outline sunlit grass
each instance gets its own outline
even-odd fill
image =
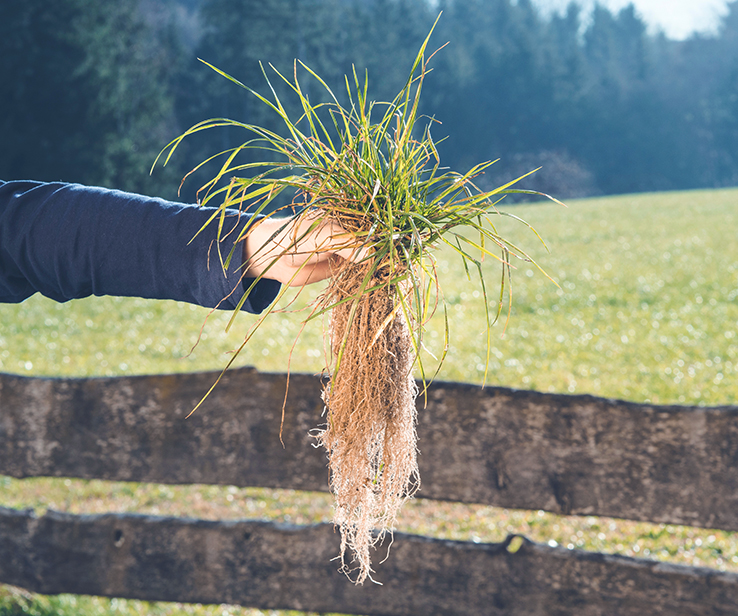
[[[504,338],[495,338],[489,384],[548,391],[584,393],[665,404],[736,404],[738,394],[738,272],[738,189],[627,196],[569,203],[569,210],[545,204],[515,208],[547,239],[552,254],[532,254],[560,284],[561,291],[541,275],[523,268],[513,278],[513,314]],[[36,296],[20,305],[0,305],[0,370],[28,375],[111,375],[219,369],[255,317],[243,314],[229,335],[222,334],[230,313],[214,314],[205,330],[207,336],[189,358],[184,359],[209,311],[181,304],[130,299],[94,298],[60,305]],[[738,571],[738,534],[692,528],[590,517],[575,517],[417,500],[402,511],[399,530],[457,539],[498,541],[515,531],[541,542]],[[331,519],[329,495],[283,491],[204,486],[166,486],[44,479],[20,480],[0,479],[0,504],[16,508],[31,507],[75,512],[132,511],[211,518],[266,518],[302,523]],[[484,366],[484,310],[453,256],[440,253],[444,289],[451,308],[452,347],[439,377],[443,379],[481,383]],[[289,346],[299,330],[300,314],[273,314],[238,359],[266,371],[285,371]],[[76,598],[94,603],[75,613],[88,614],[216,614],[172,605]],[[317,372],[322,366],[322,335],[319,324],[305,330],[293,356],[293,369]],[[440,348],[443,326],[432,323],[426,342],[434,352]],[[271,613],[232,610],[233,615]],[[58,607],[52,614],[73,613]]]
[[[216,605],[182,604],[167,602],[154,602],[85,596],[67,594],[55,596],[39,596],[15,588],[0,586],[0,616],[189,616],[309,616],[313,613],[290,611],[248,609],[225,605]],[[330,614],[321,613],[312,616],[330,616]]]
[[[533,253],[559,283],[559,290],[528,267],[513,276],[513,316],[504,338],[495,341],[491,382],[501,385],[545,391],[586,393],[663,404],[674,403],[715,405],[734,404],[738,397],[738,250],[735,231],[738,227],[738,191],[727,190],[621,197],[571,203],[568,212],[548,205],[521,207],[522,216],[532,220],[551,246],[551,256]],[[479,310],[472,288],[460,281],[450,302],[456,302],[451,355],[442,373],[445,379],[481,382],[484,366],[476,315]],[[461,280],[457,273],[448,271],[449,280]]]

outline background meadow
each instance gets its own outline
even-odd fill
[[[562,393],[584,393],[658,404],[733,405],[738,398],[738,189],[620,196],[570,202],[567,209],[549,202],[514,207],[514,213],[533,224],[549,245],[549,254],[527,228],[509,219],[500,219],[500,229],[528,250],[557,283],[558,287],[527,263],[518,263],[513,276],[513,309],[506,331],[503,318],[494,328],[487,384]],[[179,303],[125,298],[90,298],[59,305],[37,296],[19,305],[0,305],[0,371],[33,376],[97,376],[220,369],[255,318],[243,313],[229,335],[223,331],[229,315]],[[456,539],[490,542],[503,540],[508,532],[522,533],[539,542],[738,571],[738,533],[592,517],[560,517],[540,511],[529,512],[417,500],[402,510],[399,530]],[[290,491],[202,486],[167,486],[56,479],[15,480],[0,477],[0,506],[83,512],[123,511],[211,518],[263,518],[301,523],[331,520],[328,495]],[[437,256],[450,319],[451,347],[439,379],[481,383],[484,377],[485,349],[483,301],[451,251],[440,250]],[[288,614],[227,607],[201,607],[67,596],[43,598],[0,587],[0,614],[144,614]],[[302,312],[287,312],[271,316],[238,359],[238,365],[252,365],[263,371],[285,372],[291,345],[300,328]],[[306,327],[292,354],[293,371],[320,372],[324,345],[319,321]],[[435,356],[441,351],[444,327],[440,315],[430,325],[425,345]],[[486,272],[494,305],[498,266],[490,259]],[[203,326],[200,344],[189,353]],[[426,354],[429,369],[435,361]]]

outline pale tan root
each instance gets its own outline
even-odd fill
[[[370,549],[394,528],[397,513],[402,505],[420,486],[417,462],[416,412],[415,401],[418,391],[411,372],[415,357],[409,328],[402,310],[397,310],[397,288],[393,286],[379,289],[360,299],[351,323],[349,319],[355,302],[349,301],[333,308],[330,323],[330,337],[334,363],[346,337],[338,368],[324,392],[328,413],[326,429],[317,434],[318,441],[328,450],[332,492],[335,498],[334,523],[340,527],[342,568],[348,573],[351,569],[346,563],[346,549],[350,552],[358,570],[356,582],[361,584],[372,573]],[[334,277],[325,299],[331,303],[357,294],[366,271],[364,267],[352,265],[341,270]]]

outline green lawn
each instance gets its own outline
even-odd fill
[[[543,391],[589,393],[638,401],[708,405],[736,404],[738,397],[738,190],[729,190],[637,195],[570,202],[568,210],[549,203],[516,207],[513,212],[532,223],[546,240],[551,251],[548,255],[529,231],[508,219],[500,227],[530,251],[561,288],[524,263],[519,264],[513,280],[514,308],[504,337],[502,324],[496,325],[487,383]],[[219,369],[255,318],[241,314],[231,334],[223,332],[228,313],[213,313],[204,328],[202,342],[188,355],[209,311],[184,304],[121,298],[93,298],[60,305],[37,296],[18,306],[0,305],[0,371],[32,375],[110,375]],[[451,538],[499,541],[509,532],[519,532],[539,541],[738,571],[738,536],[732,533],[586,517],[561,517],[539,512],[522,512],[417,500],[402,512],[400,530]],[[161,486],[44,479],[18,481],[0,478],[0,505],[81,512],[136,511],[217,518],[257,517],[302,522],[330,519],[330,502],[325,495],[254,489]],[[439,263],[450,313],[451,348],[439,379],[481,383],[484,374],[485,348],[482,299],[451,252],[440,252]],[[29,599],[31,614],[221,614],[225,610],[64,596]],[[301,313],[273,314],[237,361],[267,371],[285,371],[289,347],[300,327]],[[318,372],[322,366],[322,327],[317,322],[307,327],[291,359],[300,370]],[[438,317],[431,325],[425,345],[437,355],[442,345],[443,325]],[[17,605],[27,600],[6,593],[0,605]],[[499,273],[490,260],[488,280],[495,286]],[[259,614],[265,612],[227,608],[231,614]],[[0,616],[16,613],[9,608],[0,608]]]

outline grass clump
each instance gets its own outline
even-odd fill
[[[264,70],[272,98],[266,98],[215,67],[210,67],[256,96],[283,120],[286,137],[255,125],[222,118],[199,123],[168,145],[167,161],[186,136],[215,127],[237,127],[246,130],[250,138],[242,144],[208,159],[224,158],[219,170],[200,190],[202,204],[219,203],[209,223],[221,225],[228,208],[266,213],[276,197],[285,191],[296,195],[290,207],[305,206],[310,225],[300,238],[294,233],[283,254],[296,250],[302,238],[322,224],[336,225],[349,233],[345,244],[364,256],[355,260],[335,260],[328,289],[311,304],[305,323],[329,314],[325,366],[332,379],[323,392],[327,410],[326,424],[315,435],[328,452],[336,522],[342,533],[341,555],[345,572],[351,571],[344,559],[347,549],[353,555],[359,584],[371,575],[370,547],[394,527],[397,510],[419,488],[415,427],[415,400],[418,391],[411,371],[417,363],[424,384],[433,379],[448,350],[448,326],[436,373],[427,375],[421,354],[426,323],[440,309],[447,324],[448,314],[433,252],[438,246],[449,246],[462,260],[467,276],[476,273],[484,307],[489,359],[489,331],[500,315],[514,257],[536,265],[526,253],[497,232],[492,216],[518,217],[495,208],[505,194],[522,191],[511,188],[517,179],[490,191],[479,190],[474,180],[494,163],[482,162],[463,174],[441,168],[437,148],[431,133],[434,121],[419,114],[420,97],[432,54],[426,55],[430,33],[417,54],[405,86],[391,102],[371,102],[368,98],[368,77],[360,80],[355,71],[345,81],[348,104],[343,105],[328,85],[306,65],[296,61],[291,79],[274,70],[300,102],[302,115],[293,122]],[[490,310],[482,264],[486,257],[497,260],[502,268],[498,308]],[[327,103],[313,104],[299,82],[301,72],[320,83],[329,98]],[[276,160],[240,163],[237,156],[250,148],[270,153]],[[249,331],[231,363],[276,306],[276,301]],[[237,239],[244,240],[261,221],[253,217]],[[233,253],[220,256],[226,266]],[[257,277],[241,300],[259,282]]]

